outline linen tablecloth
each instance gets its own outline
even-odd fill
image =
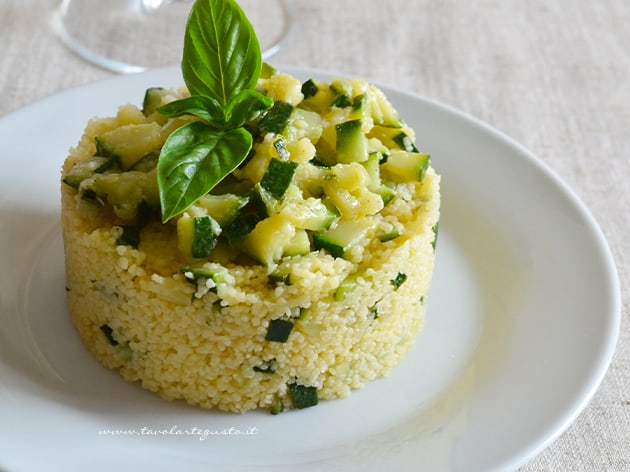
[[[521,468],[522,472],[555,471],[630,471],[630,133],[630,3],[626,0],[602,0],[595,2],[576,0],[476,0],[387,0],[289,0],[295,25],[288,43],[271,62],[348,73],[447,103],[492,125],[524,145],[556,172],[578,195],[594,215],[610,244],[618,269],[622,291],[622,321],[617,350],[605,379],[587,407],[572,425],[542,453]],[[52,0],[1,0],[0,5],[0,116],[67,88],[112,76],[114,74],[84,61],[63,46],[51,27],[51,15],[59,2]]]

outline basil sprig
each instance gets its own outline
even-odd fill
[[[197,0],[192,7],[186,27],[182,65],[182,73],[191,97],[175,101],[159,108],[159,112],[168,117],[192,115],[200,119],[180,127],[171,134],[162,148],[157,165],[158,182],[163,223],[186,209],[240,165],[248,155],[252,147],[253,138],[243,125],[271,107],[273,101],[255,90],[262,63],[261,51],[254,29],[239,5],[233,0]]]

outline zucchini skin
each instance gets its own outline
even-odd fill
[[[259,125],[259,133],[264,134],[271,133],[281,134],[287,125],[292,112],[293,112],[294,106],[287,102],[281,101],[277,101],[269,111],[265,115],[262,119]]]
[[[298,409],[302,409],[318,405],[318,393],[316,387],[301,385],[297,383],[290,383],[289,388],[290,394],[293,402],[293,406]]]
[[[309,98],[316,95],[319,90],[314,80],[313,79],[309,79],[303,83],[301,89],[302,94],[303,94],[305,99]]]
[[[277,159],[272,159],[260,183],[261,187],[267,191],[276,198],[282,198],[285,194],[294,177],[298,164],[298,163],[291,161],[281,161]]]
[[[193,257],[198,258],[208,257],[211,253],[217,243],[217,236],[214,230],[211,218],[209,217],[199,217],[194,219],[194,236],[191,251]]]
[[[294,324],[292,321],[281,319],[275,319],[270,322],[267,333],[265,337],[266,341],[282,343],[286,343],[293,328]]]

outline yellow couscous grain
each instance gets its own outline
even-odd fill
[[[291,408],[289,385],[296,382],[307,387],[316,387],[320,400],[345,397],[371,380],[388,374],[411,348],[423,324],[425,296],[429,288],[434,262],[434,231],[439,215],[439,177],[430,166],[421,182],[398,183],[396,198],[375,215],[364,244],[356,246],[346,258],[334,257],[322,248],[301,256],[283,257],[273,269],[289,276],[290,282],[269,282],[270,267],[231,260],[207,262],[224,270],[221,282],[207,280],[195,286],[180,269],[188,263],[179,252],[175,224],[153,221],[141,229],[138,248],[117,243],[122,232],[113,212],[87,212],[77,204],[77,189],[62,184],[62,221],[66,263],[68,307],[74,323],[86,346],[103,365],[169,400],[181,399],[198,406],[238,412],[259,408],[270,408],[280,402]],[[63,176],[76,164],[95,154],[94,137],[142,117],[127,107],[116,117],[91,120],[77,146],[71,150],[63,169]],[[286,342],[272,342],[265,339],[273,320],[290,320],[294,325]],[[281,88],[290,78],[281,75],[273,82],[273,92],[298,103],[299,95]],[[290,144],[290,149],[303,149],[310,159],[314,152],[313,144],[300,138]],[[377,232],[399,228],[401,236],[381,242]],[[353,282],[343,294],[339,287],[351,276]],[[161,126],[175,128],[171,121]]]

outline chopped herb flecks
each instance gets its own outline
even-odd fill
[[[270,359],[272,360],[262,362],[262,363],[258,365],[253,367],[253,370],[257,372],[264,373],[268,374],[275,373],[277,367],[277,363],[275,359]]]
[[[390,281],[394,288],[394,290],[396,290],[407,280],[407,276],[405,273],[401,273],[399,272],[396,276],[395,278]]]
[[[435,251],[438,237],[439,229],[439,222],[432,227],[432,230],[434,234],[434,238],[431,244],[434,251]]]
[[[104,334],[112,346],[116,346],[120,343],[113,337],[113,332],[112,328],[108,325],[107,324],[103,324],[100,328],[100,329]]]

